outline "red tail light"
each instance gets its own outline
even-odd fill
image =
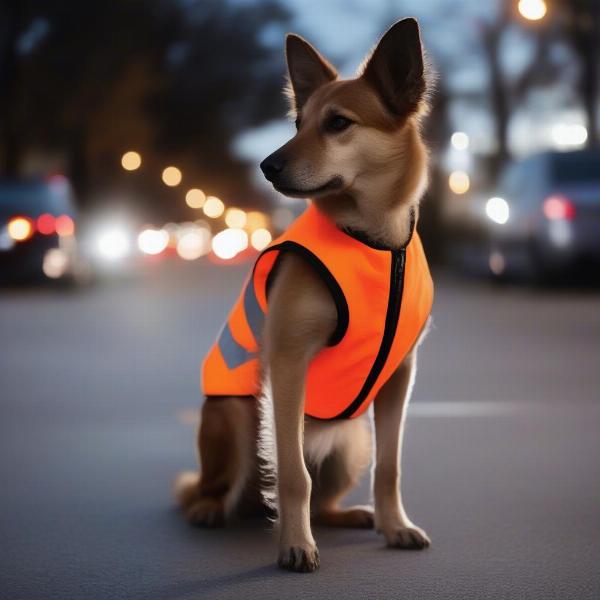
[[[543,202],[543,213],[548,220],[573,220],[576,213],[575,205],[568,199],[562,196],[550,196]]]
[[[75,230],[75,224],[72,218],[67,215],[62,215],[57,217],[55,221],[55,225],[56,233],[60,236],[70,236],[74,234]]]
[[[39,216],[36,222],[36,225],[38,232],[44,235],[52,235],[56,230],[56,221],[53,215],[46,213]]]

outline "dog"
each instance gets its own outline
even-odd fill
[[[280,568],[309,573],[319,568],[319,555],[310,524],[338,527],[375,528],[392,548],[424,549],[431,544],[428,535],[407,517],[400,490],[400,468],[404,418],[415,376],[417,348],[428,327],[433,287],[415,227],[427,182],[428,152],[421,135],[421,121],[428,111],[428,76],[417,21],[407,17],[388,29],[353,79],[340,80],[335,69],[315,48],[297,34],[286,35],[286,54],[289,76],[288,94],[298,133],[261,163],[261,170],[277,191],[291,197],[311,198],[309,207],[284,236],[261,254],[240,298],[203,366],[204,401],[197,441],[202,473],[183,473],[176,485],[176,496],[189,522],[203,526],[222,526],[231,516],[259,511],[271,493],[278,520]],[[373,475],[374,506],[339,507],[339,502],[370,465],[375,448]],[[273,490],[266,481],[270,475],[276,478]]]

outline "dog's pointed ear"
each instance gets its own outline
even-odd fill
[[[289,33],[286,37],[286,56],[291,89],[289,94],[296,110],[300,110],[310,95],[319,87],[337,78],[337,73],[334,67],[310,44],[298,35]]]
[[[416,110],[426,91],[423,55],[418,25],[416,20],[412,18],[406,18],[394,24],[384,35],[367,61],[363,71],[362,76],[377,92],[388,109],[394,114],[399,116]]]

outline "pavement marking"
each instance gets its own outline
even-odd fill
[[[513,416],[532,408],[533,403],[526,401],[521,402],[511,401],[417,401],[409,405],[408,413],[412,417],[437,418],[451,418]],[[198,426],[200,414],[199,406],[195,408],[188,408],[177,411],[176,417],[179,422],[188,426]]]
[[[417,401],[409,405],[408,412],[410,416],[419,417],[489,417],[515,415],[522,412],[531,407],[531,403],[527,402],[503,401]]]

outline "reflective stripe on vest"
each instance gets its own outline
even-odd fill
[[[257,352],[250,352],[237,342],[232,334],[229,321],[226,321],[218,338],[218,345],[224,360],[229,369],[233,369],[257,357]],[[256,296],[253,278],[249,278],[244,294],[244,308],[246,319],[254,336],[257,345],[260,345],[262,336],[262,330],[265,318],[265,314],[259,304]]]

